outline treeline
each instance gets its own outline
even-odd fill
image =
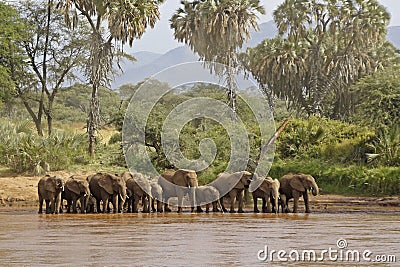
[[[386,39],[386,28],[390,19],[388,12],[375,0],[361,1],[284,1],[274,12],[274,19],[280,35],[267,40],[243,53],[241,49],[248,38],[250,29],[257,29],[256,16],[265,12],[258,1],[220,1],[183,1],[182,6],[171,19],[171,27],[177,40],[186,43],[204,59],[225,65],[221,70],[212,64],[205,66],[226,81],[226,89],[200,84],[187,91],[171,91],[155,107],[148,121],[146,132],[146,143],[154,165],[160,170],[172,167],[163,154],[160,138],[161,127],[169,111],[190,97],[205,96],[224,101],[245,121],[246,130],[251,133],[249,169],[253,168],[259,152],[257,148],[260,142],[259,129],[250,111],[236,95],[233,77],[242,65],[247,74],[255,78],[274,111],[276,123],[280,123],[291,114],[293,118],[277,142],[276,158],[270,174],[277,177],[289,171],[310,173],[322,182],[321,188],[327,192],[341,192],[383,194],[399,193],[400,138],[399,121],[400,108],[399,53]],[[49,166],[53,170],[66,168],[71,165],[99,161],[104,165],[125,166],[121,145],[121,132],[112,136],[108,143],[103,142],[97,132],[104,126],[111,126],[121,131],[126,108],[130,96],[140,84],[120,87],[120,95],[105,89],[112,78],[116,61],[124,56],[123,47],[142,35],[148,26],[153,27],[159,17],[158,7],[163,1],[153,1],[148,6],[130,5],[128,1],[115,3],[113,7],[106,1],[60,1],[56,6],[53,1],[43,2],[22,1],[13,6],[0,1],[0,27],[3,32],[0,36],[0,98],[3,117],[0,148],[1,162],[17,172],[31,171]],[[184,155],[194,159],[199,156],[198,145],[203,138],[212,138],[219,148],[215,161],[212,166],[199,175],[199,182],[205,183],[225,168],[230,154],[230,147],[226,145],[227,134],[219,124],[206,119],[198,119],[184,126],[180,140]],[[66,123],[80,122],[86,133],[86,141],[81,132],[66,129]],[[66,81],[78,81],[77,73],[81,73],[88,86],[77,84],[66,89]],[[27,117],[31,123],[10,122],[9,119],[20,120]],[[168,86],[153,80],[151,86]],[[101,29],[102,21],[108,21],[107,28]],[[119,29],[133,29],[127,33]],[[94,158],[94,148],[99,156]],[[85,154],[88,149],[91,159]]]

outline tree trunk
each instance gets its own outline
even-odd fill
[[[89,111],[88,126],[88,130],[89,144],[88,151],[91,157],[94,158],[95,156],[95,151],[96,133],[99,122],[99,116],[100,118],[99,110],[98,89],[99,86],[94,83],[92,89],[92,94],[90,106]]]

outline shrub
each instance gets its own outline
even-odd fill
[[[0,124],[0,154],[1,162],[12,169],[14,171],[19,173],[29,171],[39,170],[48,164],[52,170],[59,170],[67,168],[70,165],[76,163],[87,163],[88,161],[86,154],[87,142],[86,134],[73,134],[62,131],[57,131],[49,137],[41,137],[36,135],[31,129],[28,122],[15,123],[5,122]]]

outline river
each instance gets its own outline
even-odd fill
[[[375,264],[377,266],[400,266],[400,213],[392,213],[292,214],[227,214],[215,213],[205,214],[177,213],[161,214],[81,214],[37,215],[34,209],[20,210],[0,210],[0,266],[7,266],[313,266],[318,264],[325,266],[375,266],[371,261],[382,260],[391,262]]]

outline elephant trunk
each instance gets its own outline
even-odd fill
[[[122,188],[122,186],[119,191],[119,195],[121,203],[119,203],[119,206],[122,210],[122,206],[123,207],[127,197],[126,188]]]
[[[319,192],[319,190],[318,186],[314,180],[312,188],[312,192],[313,196],[317,196]]]

